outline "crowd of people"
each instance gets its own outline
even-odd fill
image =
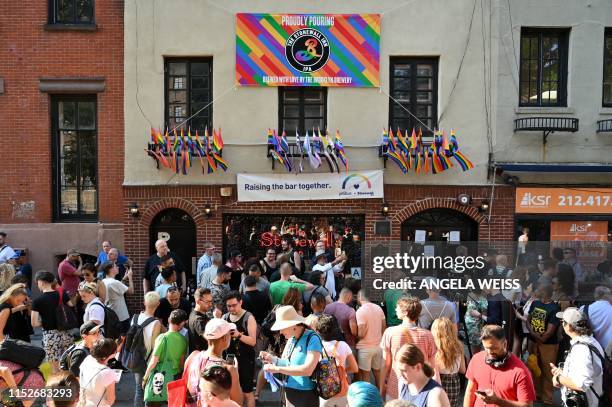
[[[131,313],[126,298],[136,292],[132,261],[105,241],[95,264],[84,263],[78,251],[70,249],[56,272],[21,273],[15,252],[0,265],[0,341],[29,341],[35,327],[42,327],[42,344],[51,373],[46,379],[39,369],[21,366],[18,360],[0,360],[2,389],[26,388],[71,389],[75,397],[48,399],[48,406],[112,406],[116,401],[115,384],[128,372],[135,377],[134,406],[256,406],[266,386],[279,393],[284,406],[369,406],[464,407],[492,405],[522,407],[535,405],[604,406],[610,396],[609,369],[612,350],[612,296],[608,282],[610,262],[595,271],[579,265],[575,250],[565,249],[563,259],[540,256],[512,263],[506,255],[487,256],[487,272],[479,278],[511,278],[521,280],[521,289],[473,289],[463,297],[433,287],[440,276],[427,276],[429,290],[388,290],[379,295],[345,274],[346,253],[329,250],[325,240],[316,241],[314,258],[304,259],[287,236],[280,252],[270,247],[263,258],[243,259],[240,252],[231,251],[225,264],[213,243],[204,243],[205,252],[198,260],[193,291],[183,264],[163,239],[155,242],[155,253],[147,260],[142,273],[143,299],[139,312]],[[599,272],[588,301],[582,301],[583,284]],[[19,402],[30,406],[35,398],[24,395]],[[33,297],[29,286],[34,283],[40,294]],[[0,246],[7,245],[4,234]],[[394,279],[404,275],[398,270]]]

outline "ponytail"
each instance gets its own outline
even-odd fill
[[[422,352],[419,348],[412,344],[406,344],[401,347],[397,354],[397,361],[407,364],[411,366],[415,366],[421,363],[423,372],[426,376],[430,378],[434,376],[434,370],[430,365],[425,362],[424,356]]]
[[[430,378],[434,376],[434,371],[432,367],[428,364],[427,363],[423,363],[422,365],[423,367],[422,369],[425,375]]]

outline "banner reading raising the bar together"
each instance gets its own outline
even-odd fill
[[[328,86],[351,87],[379,87],[379,64],[380,14],[356,14],[342,15],[320,14],[255,14],[241,13],[237,15],[236,38],[236,83],[243,86]]]

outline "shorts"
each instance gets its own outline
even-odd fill
[[[49,361],[59,361],[62,355],[67,348],[73,344],[74,340],[73,336],[68,331],[48,330],[47,331],[43,330],[43,347],[46,353],[47,359]]]
[[[252,355],[252,357],[242,357],[238,359],[238,369],[239,379],[241,390],[245,393],[249,393],[253,392],[255,369],[255,355]]]
[[[382,349],[379,347],[373,347],[367,348],[357,349],[357,361],[359,369],[365,371],[376,370],[380,370],[382,363]]]

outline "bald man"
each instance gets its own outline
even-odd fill
[[[183,264],[176,254],[170,251],[165,240],[160,239],[156,241],[155,246],[156,251],[147,261],[144,268],[143,281],[143,289],[145,293],[150,291],[154,288],[156,280],[161,271],[162,266],[162,258],[168,254],[169,254],[174,261],[174,265],[177,277],[177,282],[180,282],[180,287],[184,293],[186,289],[186,281],[185,268]]]

